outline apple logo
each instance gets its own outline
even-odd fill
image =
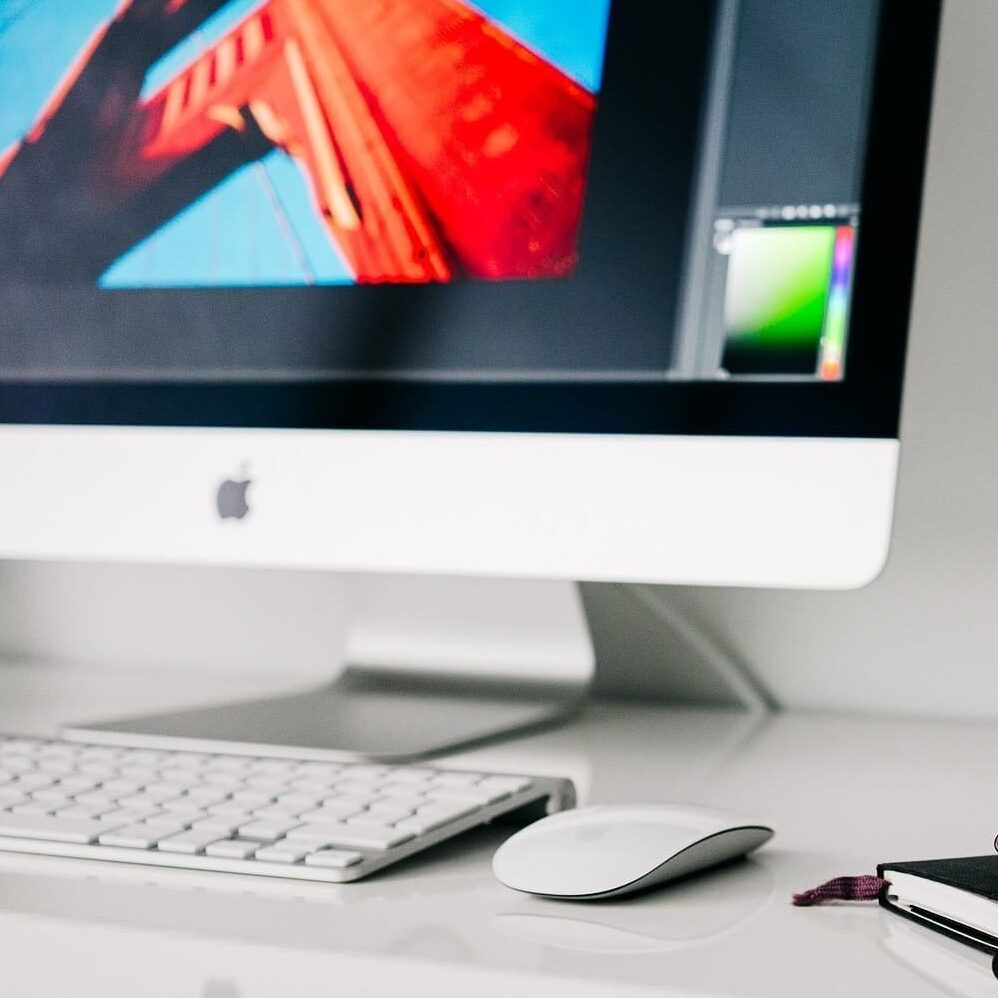
[[[223,520],[234,520],[239,521],[245,519],[250,511],[247,495],[252,482],[247,468],[244,464],[240,469],[238,477],[226,479],[219,485],[216,496],[216,504],[219,517]]]

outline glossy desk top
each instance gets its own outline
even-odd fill
[[[690,801],[736,809],[774,825],[778,837],[751,861],[631,900],[589,904],[546,901],[519,896],[497,884],[490,871],[491,854],[509,830],[483,829],[363,883],[338,886],[286,886],[227,876],[152,871],[70,861],[0,856],[0,962],[5,996],[257,998],[357,995],[595,996],[633,994],[717,996],[976,995],[998,994],[988,958],[867,904],[803,910],[790,907],[789,894],[835,875],[871,872],[878,861],[987,853],[998,826],[993,770],[998,754],[998,727],[783,714],[759,724],[735,714],[598,705],[573,726],[453,758],[454,764],[573,777],[585,802]],[[157,705],[156,684],[149,676],[124,681],[119,675],[0,668],[0,728],[47,733],[73,709],[83,718],[129,701],[137,711]],[[170,677],[160,698],[165,707],[205,699],[204,680]]]

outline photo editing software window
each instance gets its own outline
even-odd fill
[[[881,0],[711,0],[642,26],[644,4],[631,0],[14,0],[0,5],[0,277],[6,304],[0,331],[0,380],[410,378],[462,380],[840,380],[845,379],[853,273],[862,238],[862,180]]]

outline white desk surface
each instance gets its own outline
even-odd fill
[[[733,713],[599,705],[570,727],[454,757],[454,764],[573,777],[585,802],[692,801],[754,813],[777,828],[777,838],[751,861],[630,901],[567,904],[518,896],[495,882],[490,871],[491,855],[508,830],[483,829],[359,885],[301,887],[240,878],[8,856],[0,858],[0,985],[5,996],[256,998],[404,995],[546,996],[675,995],[709,996],[994,995],[998,990],[988,958],[867,904],[802,910],[789,905],[790,894],[835,875],[873,872],[877,861],[986,854],[998,828],[994,768],[998,753],[998,727],[789,714],[755,723]],[[0,729],[48,733],[62,720],[209,699],[221,695],[225,682],[102,673],[0,667]]]

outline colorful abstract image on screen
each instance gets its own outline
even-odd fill
[[[610,0],[41,0],[14,6],[0,29],[0,273],[27,283],[81,283],[113,288],[411,283],[562,278],[576,268],[594,118],[601,81]]]
[[[843,378],[856,231],[852,226],[807,225],[803,226],[740,227],[732,233],[725,300],[725,345],[721,369],[732,376],[811,376],[833,381]]]

